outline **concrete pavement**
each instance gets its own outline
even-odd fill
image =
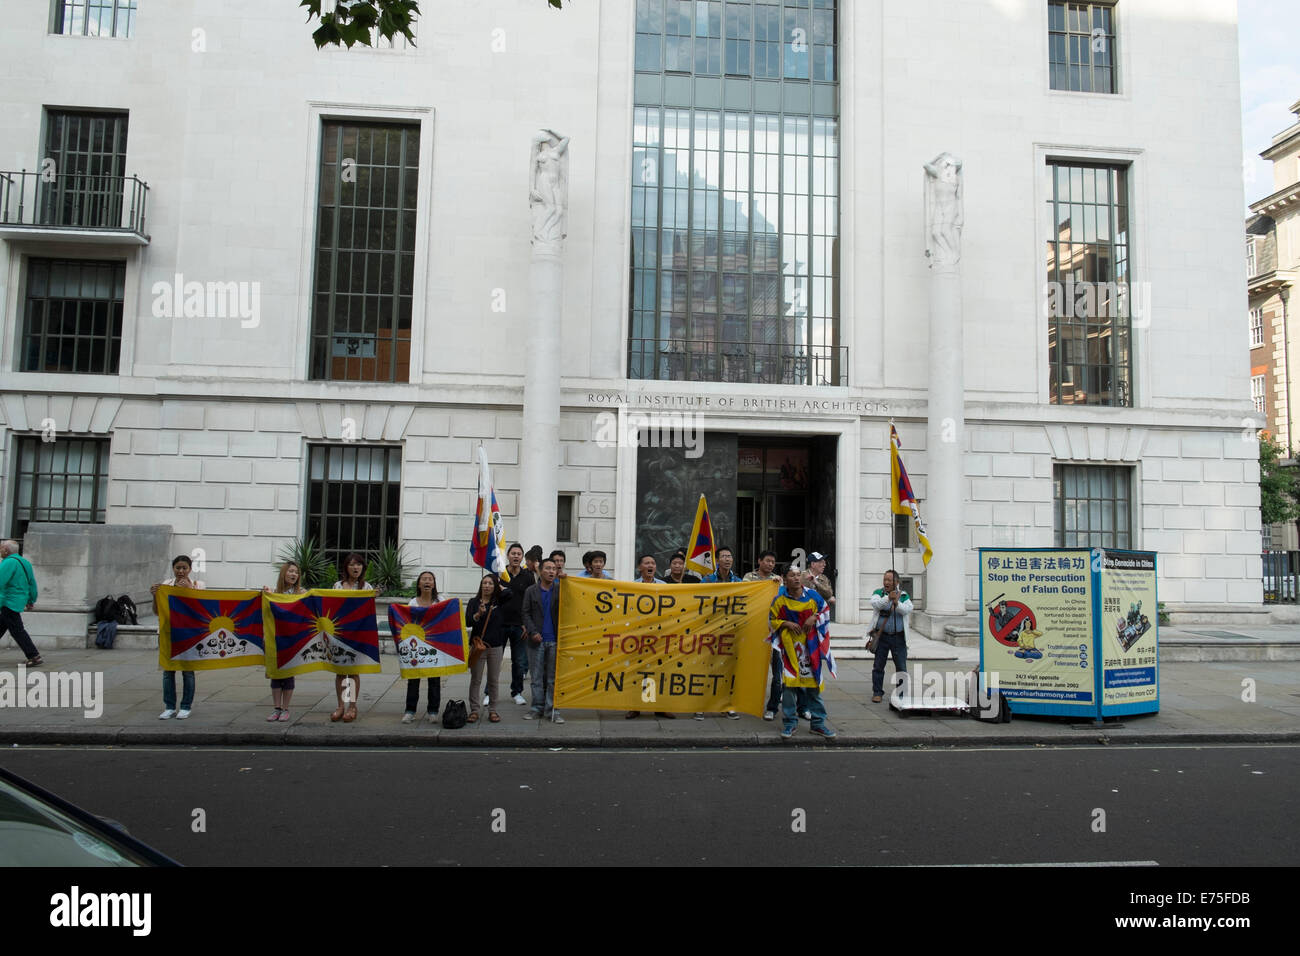
[[[712,714],[700,721],[685,713],[670,721],[646,715],[627,721],[621,711],[562,710],[566,724],[523,720],[525,710],[505,697],[508,680],[501,682],[500,724],[481,722],[453,731],[423,720],[403,726],[405,686],[392,655],[383,656],[383,673],[361,678],[358,720],[352,724],[330,723],[328,716],[335,706],[332,675],[317,673],[298,677],[289,722],[266,723],[271,707],[269,683],[258,668],[198,672],[194,710],[190,719],[161,721],[161,679],[156,650],[46,649],[43,673],[85,672],[103,683],[102,715],[87,718],[82,708],[0,707],[0,744],[196,745],[418,747],[669,747],[850,746],[888,747],[1300,741],[1300,662],[1269,660],[1161,663],[1161,712],[1109,721],[1102,726],[1060,718],[1016,716],[1007,724],[984,723],[962,716],[904,718],[884,703],[870,703],[870,660],[839,658],[839,680],[828,679],[824,699],[838,738],[831,743],[812,736],[805,721],[790,742],[779,739],[780,722],[747,715],[736,721]],[[914,636],[910,644],[910,669],[967,674],[977,666],[978,652]],[[444,678],[442,700],[467,698],[469,678],[466,674]],[[8,641],[0,651],[0,672],[17,676],[21,655]]]

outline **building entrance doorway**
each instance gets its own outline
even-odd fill
[[[736,526],[737,530],[736,553],[738,574],[755,569],[759,553],[766,549],[776,552],[779,571],[793,561],[815,550],[833,556],[835,548],[835,463],[836,441],[835,437],[793,438],[786,437],[758,438],[740,436],[737,459]]]

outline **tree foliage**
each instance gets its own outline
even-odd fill
[[[1264,525],[1293,521],[1300,516],[1300,471],[1293,466],[1284,466],[1280,463],[1284,456],[1289,457],[1289,451],[1265,433],[1260,435],[1259,446],[1261,520]]]
[[[299,6],[307,8],[308,20],[317,19],[321,22],[312,35],[318,49],[328,45],[352,47],[358,43],[371,47],[373,36],[378,35],[390,40],[401,34],[414,47],[415,41],[412,25],[415,19],[421,15],[418,0],[301,0]],[[551,7],[561,10],[563,0],[544,0]],[[328,9],[322,14],[322,5]]]

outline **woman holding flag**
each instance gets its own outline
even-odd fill
[[[416,578],[416,594],[408,601],[408,606],[415,608],[428,608],[439,601],[435,574],[431,571],[423,571]],[[441,702],[441,677],[429,677],[428,681],[427,694],[427,720],[431,724],[437,720]],[[405,724],[413,722],[418,705],[420,680],[416,678],[407,681],[405,711],[401,722]]]
[[[175,670],[163,669],[163,687],[164,709],[159,715],[159,719],[187,719],[190,715],[196,689],[196,680],[193,670],[182,670],[182,696],[179,709],[177,709],[175,679]],[[172,562],[173,577],[151,586],[155,615],[157,615],[157,591],[162,586],[170,586],[193,589],[205,589],[204,582],[190,577],[192,566],[190,556],[182,554],[175,557]]]
[[[266,718],[267,722],[285,722],[290,721],[289,706],[295,687],[295,678],[291,676],[286,678],[271,678],[270,683],[274,709],[270,715]],[[301,594],[307,590],[301,586],[301,568],[291,560],[281,566],[273,593],[282,594]],[[273,591],[269,587],[264,591]]]
[[[358,715],[356,703],[359,698],[359,675],[349,675],[335,674],[335,685],[338,707],[330,716],[330,721],[354,722]],[[365,561],[360,554],[353,552],[348,554],[344,562],[344,572],[342,578],[334,584],[334,589],[375,591],[377,597],[381,590],[364,580]],[[349,687],[351,694],[345,695],[344,687]]]

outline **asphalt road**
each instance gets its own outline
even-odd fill
[[[1231,746],[882,751],[835,748],[792,751],[530,751],[274,749],[17,748],[2,752],[0,764],[75,803],[124,824],[133,835],[187,865],[691,865],[909,865],[1109,863],[1210,866],[1290,865],[1300,858],[1295,782],[1300,779],[1300,746]]]

